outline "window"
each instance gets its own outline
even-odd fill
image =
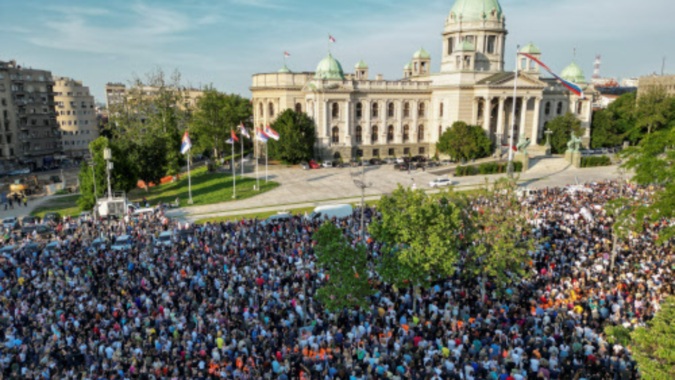
[[[379,107],[378,103],[374,103],[372,106],[372,113],[371,111],[372,118],[377,118],[379,114]]]
[[[487,36],[486,53],[490,54],[494,54],[495,52],[496,40],[496,36]]]
[[[340,112],[339,108],[339,104],[337,103],[333,103],[332,108],[332,118],[335,119],[339,118],[339,112]]]
[[[583,110],[583,103],[584,102],[580,101],[578,102],[577,103],[577,114],[581,115]]]
[[[394,135],[394,128],[391,124],[388,128],[387,135],[387,142],[390,143],[393,141]]]
[[[373,149],[372,154],[373,157],[379,157],[379,149]]]
[[[360,126],[356,126],[356,142],[358,143],[362,143],[362,127]]]
[[[410,155],[410,148],[404,148],[404,155]]]
[[[424,138],[425,130],[423,125],[420,125],[418,128],[418,134],[417,138],[418,142],[420,142],[424,141]]]
[[[551,104],[550,102],[546,102],[545,106],[545,110],[544,111],[546,116],[550,115],[551,109]]]
[[[409,129],[410,129],[408,125],[405,125],[403,128],[403,141],[404,143],[409,141]]]
[[[410,117],[410,105],[407,101],[404,105],[404,117]]]
[[[372,128],[371,135],[371,143],[376,143],[378,140],[378,128],[377,126],[373,126]]]
[[[466,41],[470,43],[474,46],[476,46],[475,41],[475,36],[471,35],[467,35],[469,36],[465,36],[465,41]]]
[[[388,106],[388,117],[394,117],[395,111],[395,107],[393,103],[389,103]]]
[[[443,126],[439,125],[438,130],[438,136],[439,140],[442,134],[442,127]]]
[[[259,117],[264,117],[264,108],[262,103],[260,103],[259,106]]]
[[[418,106],[418,116],[420,117],[424,117],[425,113],[425,105],[422,101]]]
[[[71,112],[69,109],[67,112],[67,115],[70,115],[71,113]]]
[[[274,117],[274,104],[270,102],[268,105],[269,111],[268,109],[269,115],[269,117]]]
[[[421,154],[425,154],[425,149],[424,147],[421,147],[418,149],[418,153]]]
[[[296,103],[295,108],[295,112],[297,113],[301,113],[302,111],[302,107],[301,103]]]
[[[356,106],[356,118],[358,119],[362,118],[363,108],[363,106],[361,102],[358,102]]]
[[[557,110],[557,115],[561,115],[562,113],[563,106],[563,102],[562,101],[558,103]]]
[[[394,155],[395,157],[395,149],[391,148],[388,151],[388,155],[393,157]]]
[[[439,116],[442,117],[444,116],[444,103],[441,102],[439,106]]]
[[[454,38],[450,38],[447,40],[448,46],[447,45],[448,54],[452,54],[454,51]]]
[[[332,143],[336,144],[339,143],[339,129],[337,126],[332,128]]]

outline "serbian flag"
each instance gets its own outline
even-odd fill
[[[288,52],[284,52],[284,56],[286,57],[290,57],[291,56]]]
[[[231,137],[228,141],[227,139],[227,143],[229,143],[233,144],[234,142],[238,142],[239,140],[236,135],[234,131],[235,130],[231,130]]]
[[[256,132],[256,137],[258,141],[265,143],[269,140],[269,136],[263,131],[261,129],[257,129]]]
[[[333,38],[330,34],[329,36],[329,41],[333,43],[337,42],[336,41],[335,38]]]
[[[181,152],[183,154],[185,154],[191,149],[192,145],[189,136],[188,132],[186,131],[184,134],[183,139],[182,137]]]
[[[582,98],[585,99],[585,97],[581,88],[575,84],[571,82],[567,81],[563,79],[557,75],[548,67],[538,59],[529,54],[523,53],[518,54],[528,58],[532,60],[537,63],[546,70],[557,80],[573,93]]]
[[[250,139],[251,138],[250,135],[247,130],[243,124],[242,122],[240,126],[241,130],[241,135],[245,137]]]
[[[264,131],[265,133],[268,137],[277,141],[279,140],[279,134],[275,131],[268,126],[270,125],[267,125]]]

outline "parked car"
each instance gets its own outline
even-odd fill
[[[439,177],[429,183],[430,188],[437,188],[450,186],[452,183],[450,179],[443,177]]]
[[[279,212],[278,214],[270,216],[266,220],[267,223],[271,223],[275,224],[282,223],[288,221],[292,219],[292,215],[290,213],[286,212]]]
[[[451,165],[452,163],[452,161],[447,159],[446,160],[442,160],[440,161],[440,165],[443,166]]]
[[[368,160],[363,160],[362,163],[363,166],[372,166],[371,162]]]
[[[40,237],[44,239],[48,239],[54,236],[54,231],[49,226],[38,224],[31,224],[27,225],[24,225],[21,230],[22,237],[32,237],[34,232]]]
[[[438,167],[440,166],[438,162],[436,161],[430,161],[426,163],[427,167],[430,168],[434,167]]]
[[[387,158],[386,160],[385,158],[385,163],[388,164],[394,164],[396,163],[396,159],[394,158]]]
[[[309,164],[306,162],[301,162],[300,164],[300,168],[304,170],[309,170],[310,168]]]
[[[31,216],[24,216],[21,221],[21,225],[24,226],[35,224],[36,224],[40,221],[39,220],[37,217]]]
[[[60,223],[61,219],[62,218],[60,214],[55,212],[51,212],[53,213],[47,213],[43,218],[43,223],[53,222],[57,224]]]
[[[155,245],[158,246],[171,247],[173,242],[173,232],[171,231],[163,231],[155,241]]]
[[[106,249],[109,245],[109,241],[107,238],[103,237],[104,238],[98,238],[92,241],[91,246],[94,250],[102,250]]]
[[[333,161],[332,165],[333,165],[334,168],[343,168],[345,165],[339,161]]]
[[[395,157],[395,162],[398,164],[402,164],[408,162],[402,157],[397,157],[396,159]]]
[[[309,166],[313,169],[319,169],[322,167],[315,161],[313,160],[309,162]]]
[[[405,171],[409,170],[409,165],[406,163],[397,163],[394,167],[395,170]]]
[[[330,161],[325,161],[322,163],[322,167],[325,168],[331,168],[333,167],[333,163]]]
[[[111,247],[111,249],[117,251],[130,250],[131,248],[131,244],[129,243],[130,237],[129,235],[123,234],[118,236],[115,240],[115,242]]]
[[[370,163],[373,165],[381,165],[383,161],[378,158],[374,158],[370,160]]]
[[[91,213],[87,211],[84,211],[80,213],[78,218],[80,222],[81,223],[88,222],[93,220],[92,217]]]
[[[7,255],[12,254],[17,247],[18,246],[12,245],[6,245],[0,249],[0,256],[4,256]]]
[[[35,254],[39,253],[44,249],[45,245],[44,243],[31,243],[29,244],[28,244],[22,248],[20,248],[23,252],[25,254]]]
[[[16,230],[20,229],[20,224],[17,218],[15,217],[7,217],[9,218],[5,218],[2,222],[3,227],[11,231],[12,230]]]
[[[325,218],[329,220],[333,218],[344,218],[352,216],[353,212],[353,207],[348,204],[343,204],[339,205],[333,205],[319,206],[315,208],[313,212],[306,217],[310,220],[323,219]]]

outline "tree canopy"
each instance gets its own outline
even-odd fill
[[[314,122],[304,113],[288,109],[279,115],[271,127],[280,135],[279,142],[271,139],[267,142],[270,157],[291,164],[295,164],[312,159],[314,152],[314,147],[316,140],[316,132]]]
[[[574,132],[577,137],[583,137],[583,130],[580,122],[575,115],[570,112],[568,112],[563,115],[558,116],[552,120],[547,124],[547,129],[551,130],[551,135],[550,140],[552,153],[557,154],[563,154],[567,149],[567,144],[571,137],[571,133]]]
[[[436,147],[439,152],[447,154],[456,159],[476,159],[489,156],[493,151],[493,145],[482,127],[478,126],[471,126],[462,121],[454,122],[452,127],[444,132],[437,143]]]

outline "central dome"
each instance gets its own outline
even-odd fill
[[[344,75],[343,70],[340,63],[329,53],[327,57],[322,60],[318,65],[316,69],[315,76],[316,79],[325,79],[340,80],[344,80]]]
[[[497,0],[457,0],[451,10],[462,22],[481,21],[487,19],[493,9],[496,11],[496,18],[499,20],[502,16],[502,10],[501,6]]]
[[[578,83],[585,83],[585,77],[582,69],[574,62],[573,62],[563,70],[560,76],[564,79],[571,82]]]

